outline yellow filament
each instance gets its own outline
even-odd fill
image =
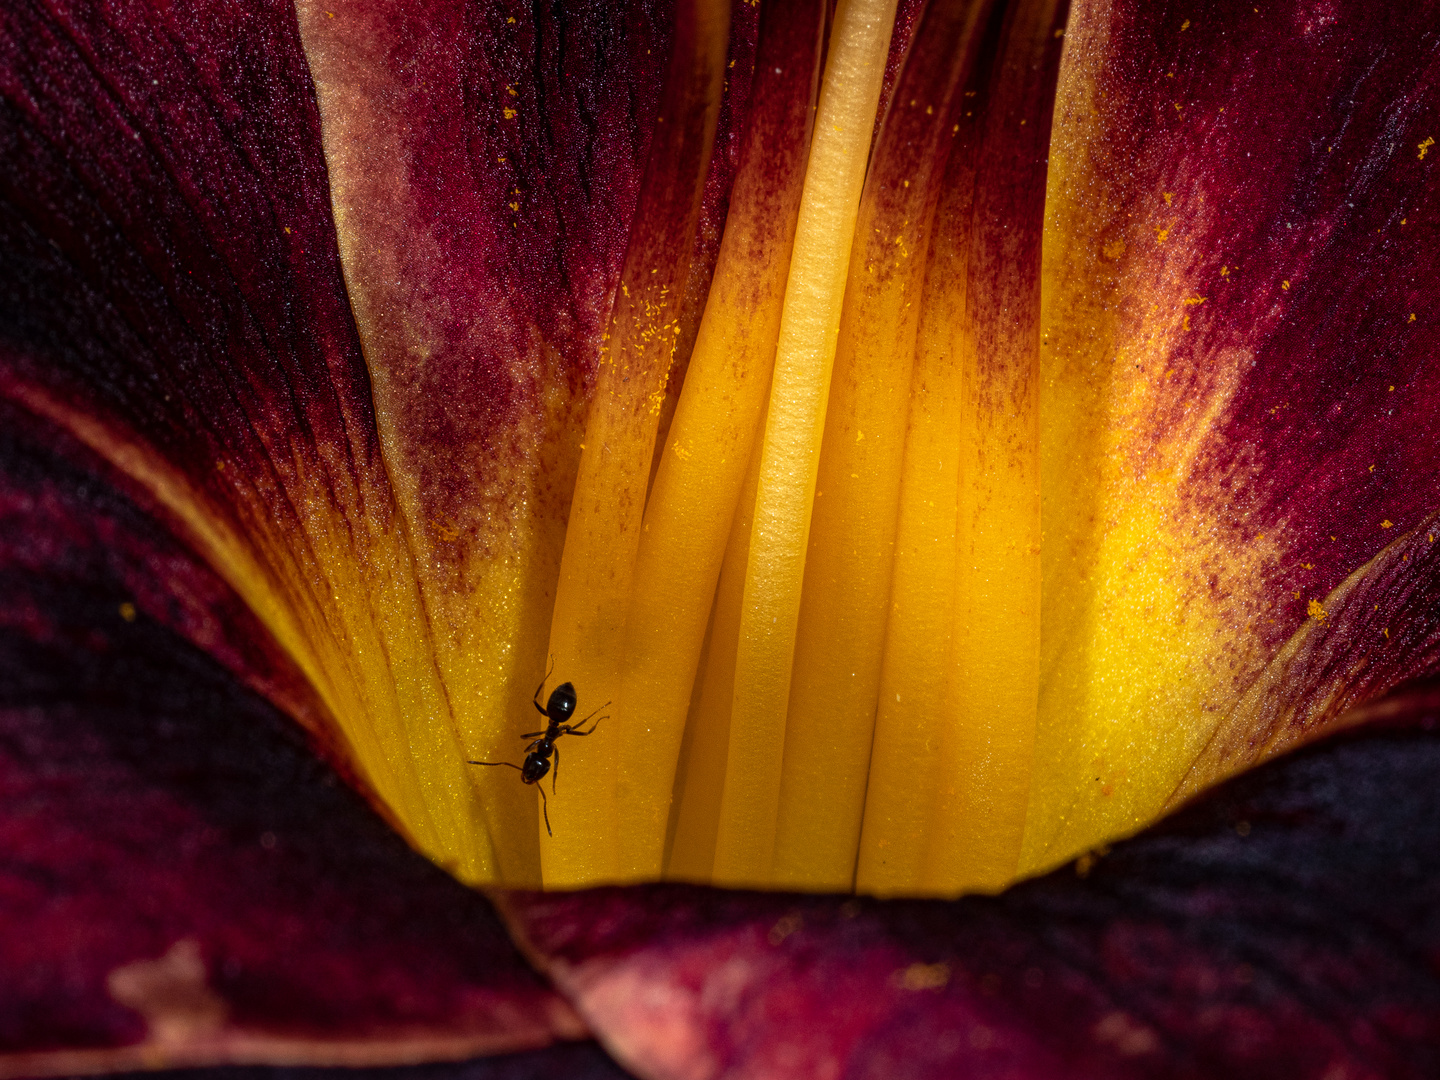
[[[957,712],[955,722],[942,730],[938,767],[943,781],[934,785],[923,885],[927,891],[996,890],[1014,879],[1019,863],[1028,807],[1038,699],[1040,636],[1039,237],[1036,233],[1044,194],[1034,166],[1046,152],[1044,113],[1051,105],[1041,56],[1054,55],[1057,0],[1037,0],[1009,10],[976,158],[974,191],[965,311],[957,341],[964,395],[956,534],[955,607],[947,697]]]
[[[864,811],[889,606],[916,334],[936,194],[954,136],[951,109],[974,51],[968,46],[987,6],[979,3],[932,6],[895,95],[872,158],[856,229],[826,420],[806,565],[788,713],[775,858],[777,884],[837,890],[852,887]],[[943,634],[930,642],[943,649]],[[905,793],[914,804],[911,782]]]
[[[883,261],[878,283],[875,244],[866,242],[876,230],[875,215],[862,209],[836,358],[806,561],[787,719],[774,870],[779,883],[834,889],[850,889],[862,816],[885,627],[914,335],[919,276]],[[905,228],[910,246],[923,250],[924,238],[919,228]]]
[[[761,456],[761,439],[755,438],[729,537],[716,595],[709,650],[696,704],[689,720],[691,738],[688,756],[682,768],[676,831],[666,876],[686,880],[709,883],[713,870],[725,778],[733,696],[736,648],[740,631],[740,619]]]
[[[764,441],[735,668],[734,703],[715,863],[715,879],[726,884],[769,880],[775,839],[786,713],[810,519],[827,398],[853,234],[895,10],[894,0],[843,0],[836,13],[788,279]]]
[[[956,361],[958,332],[964,317],[969,243],[968,221],[973,179],[966,148],[957,148],[944,199],[937,215],[915,355],[896,538],[894,575],[856,885],[862,890],[883,893],[914,890],[921,882],[931,814],[927,794],[938,780],[937,758],[944,731],[956,724],[957,706],[948,693],[956,575],[956,503],[960,474],[960,433],[964,404],[964,371]]]
[[[620,760],[617,827],[623,876],[653,879],[660,876],[678,756],[697,667],[738,500],[760,423],[773,365],[805,163],[806,124],[776,124],[767,116],[752,134],[737,179],[713,280],[680,398],[646,508],[626,629],[624,670],[617,714],[624,717]],[[814,81],[792,78],[793,111],[803,116]],[[793,140],[793,146],[769,145],[775,137]],[[777,173],[777,160],[789,164],[789,176]],[[730,631],[728,651],[733,664],[734,633]]]

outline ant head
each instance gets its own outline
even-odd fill
[[[521,769],[523,783],[528,784],[536,783],[548,773],[551,763],[547,757],[543,757],[538,753],[532,752],[526,758]]]
[[[556,687],[549,696],[546,711],[546,715],[552,720],[563,723],[573,715],[578,700],[572,683],[566,682]]]

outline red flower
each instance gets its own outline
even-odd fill
[[[1435,130],[1440,127],[1435,5],[1255,4],[919,4],[824,3],[629,5],[152,3],[12,4],[0,20],[0,1076],[229,1062],[403,1063],[532,1050],[492,1069],[615,1072],[587,1035],[640,1076],[1430,1076],[1440,1072],[1440,799],[1433,793],[1436,612]],[[560,740],[544,829],[534,786],[467,762],[519,759],[536,680],[552,659],[585,713],[610,698],[596,738]],[[730,891],[658,878],[804,889],[804,893]]]

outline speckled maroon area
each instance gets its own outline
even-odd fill
[[[1440,799],[1434,779],[1440,760],[1434,713],[1411,713],[1406,724],[1325,743],[1233,781],[1137,838],[992,898],[940,902],[738,893],[678,886],[598,890],[566,896],[513,895],[503,905],[616,1058],[645,1077],[1016,1078],[1428,1078],[1440,1070]]]
[[[583,1032],[567,1008],[516,952],[488,903],[416,855],[307,747],[301,730],[232,674],[244,669],[304,702],[293,676],[231,594],[62,437],[7,409],[0,425],[0,972],[0,1075],[224,1060],[381,1063],[531,1047]],[[211,656],[190,644],[203,638]]]
[[[1079,4],[1076,34],[1103,57],[1087,99],[1098,115],[1097,136],[1083,149],[1093,173],[1085,203],[1095,217],[1092,234],[1069,239],[1097,249],[1096,274],[1126,266],[1128,284],[1116,292],[1117,349],[1096,358],[1111,367],[1109,399],[1118,403],[1138,388],[1153,404],[1134,432],[1118,431],[1124,473],[1152,480],[1173,437],[1196,440],[1174,490],[1179,513],[1200,520],[1188,582],[1272,658],[1291,640],[1304,658],[1298,666],[1282,655],[1265,675],[1278,683],[1271,702],[1227,718],[1194,772],[1201,782],[1253,761],[1258,749],[1310,738],[1356,702],[1387,691],[1399,679],[1436,670],[1430,617],[1437,585],[1427,547],[1434,542],[1440,439],[1436,245],[1440,240],[1440,195],[1434,139],[1440,138],[1440,68],[1433,37],[1440,5],[1294,1],[1277,5],[1213,0],[1205,3]],[[1363,599],[1334,592],[1363,567],[1371,579]],[[1231,666],[1238,694],[1256,675],[1242,658]],[[1279,553],[1251,576],[1229,572],[1268,551]]]
[[[1425,522],[1437,506],[1437,420],[1440,274],[1434,254],[1440,239],[1440,157],[1426,139],[1440,139],[1440,61],[1434,39],[1440,6],[1336,0],[1257,5],[1247,0],[1155,4],[1137,1],[1086,10],[1108,32],[1105,67],[1095,90],[1106,134],[1090,151],[1100,171],[1114,182],[1118,221],[1152,220],[1160,240],[1156,290],[1177,279],[1194,283],[1186,330],[1170,359],[1174,421],[1207,398],[1223,405],[1214,436],[1181,497],[1225,500],[1214,515],[1241,545],[1261,534],[1280,537],[1288,556],[1272,591],[1286,599],[1278,618],[1255,627],[1278,645],[1306,620],[1308,599],[1325,595],[1393,538]],[[1233,397],[1216,389],[1233,377]],[[1157,239],[1126,234],[1131,245]]]

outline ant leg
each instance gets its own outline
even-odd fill
[[[548,818],[548,805],[543,790],[543,785],[536,785],[542,798],[542,810],[547,830],[547,835],[553,837],[553,833]]]
[[[519,736],[524,739],[537,739],[545,734],[544,730],[539,732],[525,733]]]
[[[553,654],[550,658],[550,665],[545,676],[537,688],[532,702],[537,710],[543,715],[548,716],[546,709],[540,703],[540,695],[543,690],[545,684],[553,672],[554,662]],[[529,736],[521,736],[528,738]]]
[[[558,772],[560,760],[560,756],[557,748],[552,748],[555,760],[554,765],[554,771],[552,779],[552,793],[557,793],[556,788],[558,784]]]
[[[467,761],[468,764],[472,764],[488,766],[504,766],[511,767],[523,772],[522,768],[509,762],[470,761]]]

